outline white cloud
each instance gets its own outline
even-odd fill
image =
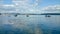
[[[52,6],[48,6],[42,9],[44,11],[60,11],[60,5],[50,5]]]
[[[14,9],[14,5],[13,4],[7,5],[9,4],[5,5],[0,5],[0,11],[6,11],[4,12],[9,11],[13,11]]]
[[[32,0],[22,0],[18,1],[20,0],[16,0],[14,1],[13,1],[18,8],[19,10],[20,8],[22,12],[23,10],[25,13],[25,10],[29,12],[31,8],[32,9],[34,9],[32,10],[36,9],[36,8],[38,4],[37,2],[41,0],[35,0],[31,5],[31,1],[34,1]],[[20,7],[18,7],[18,6],[19,6]],[[22,8],[23,9],[21,9],[21,8]]]
[[[9,7],[11,7],[9,6],[14,7],[14,5],[12,4],[6,4],[2,6]]]
[[[37,11],[36,8],[38,4],[38,1],[40,1],[40,0],[34,0],[34,2],[32,3],[31,3],[33,0],[12,0],[13,4],[12,5],[4,5],[3,9],[1,10],[0,11],[6,12],[9,11],[9,12],[22,12],[22,13],[25,12],[26,13],[26,12],[28,13],[28,12],[36,12]],[[0,8],[2,8],[1,5]],[[3,9],[4,9],[4,10]],[[9,10],[8,10],[9,9]],[[14,10],[15,9],[15,10]]]

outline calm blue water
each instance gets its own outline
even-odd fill
[[[60,16],[54,15],[56,16],[52,15],[51,17],[46,17],[43,15],[44,16],[40,15],[41,16],[35,15],[36,16],[31,15],[28,17],[27,18],[24,14],[23,16],[21,15],[17,17],[11,16],[12,17],[6,16],[0,16],[0,34],[60,34]]]

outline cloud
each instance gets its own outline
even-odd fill
[[[15,6],[13,4],[6,4],[2,6],[8,7],[10,6],[13,7]]]
[[[15,11],[15,8],[13,4],[3,4],[1,5],[0,6],[0,12],[10,12],[13,11],[11,12]]]
[[[28,12],[31,12],[32,13],[32,12],[36,12],[37,11],[36,8],[38,4],[38,1],[40,1],[40,0],[34,0],[34,1],[33,0],[12,0],[13,5],[9,5],[7,4],[7,5],[4,5],[4,7],[3,8],[0,6],[0,8],[2,8],[0,11],[7,12],[8,11],[8,12],[22,12],[22,13],[25,12],[25,13],[27,12],[28,13]],[[5,9],[3,10],[3,9]],[[14,10],[14,9],[16,9]]]
[[[50,5],[52,6],[48,6],[42,9],[44,11],[60,11],[60,5]]]
[[[18,8],[19,9],[21,9],[18,11],[24,11],[25,13],[25,11],[29,12],[31,8],[32,9],[34,9],[32,10],[36,9],[36,8],[38,4],[37,2],[40,0],[33,0],[35,1],[31,0],[23,0],[17,1],[18,0],[12,2],[15,3],[15,4]],[[18,6],[19,6],[20,7],[18,7]]]

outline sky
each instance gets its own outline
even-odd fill
[[[19,4],[19,8],[20,10],[18,11],[25,12],[26,11],[26,12],[38,12],[39,14],[40,12],[52,12],[53,11],[53,12],[60,12],[60,0],[20,0],[21,2],[17,2],[17,4]],[[4,4],[11,4],[14,3],[14,2],[12,2],[12,0],[3,0],[4,2],[3,2]],[[15,2],[16,3],[16,2]]]
[[[12,2],[11,1],[13,0],[3,0],[4,2],[2,3],[7,4],[11,4]]]

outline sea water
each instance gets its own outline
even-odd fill
[[[58,15],[51,15],[51,17],[45,17],[45,15],[29,15],[29,17],[26,17],[26,15],[18,15],[17,17],[11,16],[0,16],[0,34],[60,34],[60,16]]]

